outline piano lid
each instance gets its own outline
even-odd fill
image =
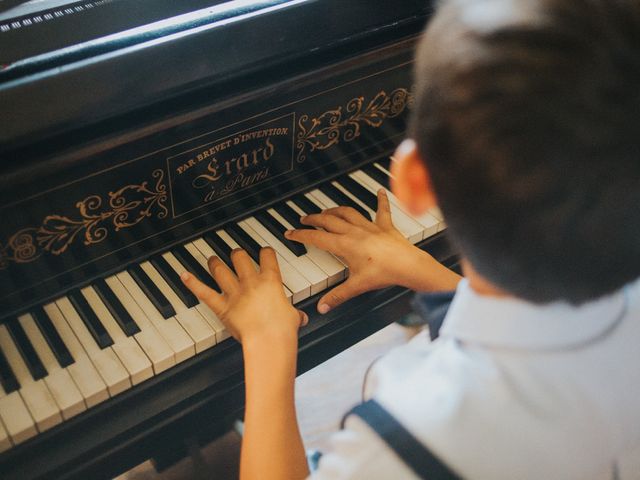
[[[0,60],[0,107],[10,120],[0,130],[0,154],[77,128],[84,127],[200,89],[212,89],[224,82],[245,78],[270,68],[284,79],[290,78],[301,65],[329,55],[338,60],[384,42],[385,34],[395,41],[404,27],[408,36],[420,30],[432,8],[432,2],[421,0],[399,0],[392,2],[373,2],[366,0],[267,0],[257,1],[237,0],[226,2],[199,0],[175,2],[168,0],[108,0],[69,3],[55,8],[51,20],[43,20],[51,8],[28,13],[28,8],[66,2],[47,0],[29,3],[4,11],[0,19]],[[55,12],[76,11],[56,18]],[[256,75],[255,83],[263,83],[264,77]],[[143,7],[153,5],[153,12],[147,12]]]
[[[25,63],[32,63],[37,59],[41,64],[46,58],[51,64],[54,58],[60,61],[71,54],[85,56],[97,51],[109,51],[187,29],[210,20],[209,16],[215,16],[219,19],[246,14],[284,1],[265,1],[247,0],[226,2],[222,0],[185,0],[178,2],[170,0],[87,0],[83,1],[63,0],[33,0],[25,2],[13,1],[14,7],[3,9],[4,2],[0,1],[0,43],[3,47],[0,54],[0,68],[5,78],[8,71],[24,68]],[[45,55],[57,51],[55,55]]]

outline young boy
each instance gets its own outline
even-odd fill
[[[438,339],[432,344],[424,332],[376,364],[368,385],[373,399],[347,417],[344,430],[335,435],[334,449],[323,457],[313,479],[433,478],[500,479],[640,479],[640,282],[632,283],[640,274],[640,23],[640,4],[635,0],[454,0],[443,3],[431,22],[417,53],[415,104],[408,139],[397,149],[393,191],[416,216],[437,203],[445,216],[449,234],[463,256],[464,280],[404,240],[391,223],[388,201],[381,191],[375,224],[346,207],[303,218],[303,223],[323,229],[289,232],[290,239],[322,247],[347,260],[351,277],[319,300],[320,314],[362,292],[394,284],[426,292],[457,289]],[[308,320],[285,300],[274,252],[264,248],[258,273],[244,251],[233,252],[235,274],[215,258],[209,266],[225,295],[218,295],[187,273],[183,281],[218,314],[242,345],[245,361],[246,411],[240,473],[243,479],[296,479],[309,475],[295,415],[293,394],[298,326]],[[423,296],[419,303],[428,307],[430,299]]]

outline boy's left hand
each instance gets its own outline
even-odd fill
[[[231,254],[235,273],[216,257],[209,258],[209,269],[223,293],[214,291],[190,273],[186,272],[181,277],[186,286],[203,302],[213,310],[234,337],[243,344],[255,339],[296,344],[298,328],[308,322],[307,314],[293,307],[286,297],[275,252],[270,248],[263,248],[260,252],[260,271],[256,270],[250,257],[244,250],[236,249]]]

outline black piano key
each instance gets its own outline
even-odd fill
[[[168,300],[146,274],[139,264],[135,264],[126,269],[128,272],[151,302],[161,314],[166,319],[176,315],[175,310]]]
[[[307,225],[303,225],[300,221],[301,216],[295,211],[292,207],[285,203],[272,207],[282,217],[295,229],[312,229],[313,227]]]
[[[239,246],[246,251],[255,262],[259,264],[259,252],[262,247],[252,238],[248,235],[244,229],[235,223],[227,224],[224,229]]]
[[[197,298],[186,286],[181,280],[179,275],[161,255],[150,258],[150,262],[156,269],[169,286],[176,294],[181,301],[189,308],[194,307],[200,303]]]
[[[71,353],[66,346],[56,329],[51,320],[42,307],[36,307],[30,312],[35,322],[61,367],[64,368],[76,362],[75,361]]]
[[[141,331],[139,327],[108,285],[104,279],[99,279],[94,282],[93,287],[97,294],[101,299],[124,333],[128,336],[132,336]]]
[[[93,310],[80,290],[74,290],[68,294],[69,299],[87,328],[100,348],[103,349],[113,345],[113,340]]]
[[[324,184],[319,187],[319,190],[336,203],[340,206],[345,206],[353,208],[363,215],[367,219],[371,220],[371,217],[368,211],[333,185],[331,184]]]
[[[366,174],[388,190],[390,190],[390,177],[385,173],[375,166],[373,165],[368,165],[362,168],[362,169]]]
[[[288,230],[279,221],[267,212],[263,211],[255,214],[256,220],[261,224],[293,253],[299,257],[307,254],[307,250],[302,244],[288,240],[283,234]]]
[[[229,268],[233,268],[233,264],[230,256],[232,249],[227,243],[214,232],[208,232],[203,235],[204,239],[214,251],[221,261],[225,263]]]
[[[338,183],[359,200],[373,211],[377,211],[377,196],[369,190],[354,180],[348,175],[338,178]]]
[[[20,389],[20,385],[7,360],[1,349],[0,351],[0,383],[6,394],[11,393]]]
[[[299,194],[292,198],[292,201],[299,207],[308,215],[315,214],[319,214],[323,210],[310,200],[303,194]]]
[[[14,342],[34,380],[38,380],[47,376],[48,374],[46,369],[18,320],[14,318],[9,320],[5,323]]]
[[[171,251],[172,253],[184,267],[187,270],[198,278],[209,287],[219,292],[222,291],[207,269],[204,268],[190,253],[184,246],[176,246]]]
[[[390,172],[391,170],[391,158],[389,157],[384,157],[380,159],[376,162],[379,164],[388,171]]]

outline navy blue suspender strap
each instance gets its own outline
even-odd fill
[[[462,480],[454,473],[439,459],[424,446],[385,409],[376,401],[372,399],[357,406],[347,413],[343,419],[343,426],[346,419],[349,415],[356,415],[369,425],[388,446],[402,459],[405,464],[411,468],[418,477],[428,480]]]
[[[376,401],[371,399],[355,407],[345,415],[342,421],[342,426],[349,415],[357,415],[374,430],[381,439],[387,444],[418,477],[429,480],[462,480],[425,446],[420,443],[410,432]],[[439,336],[441,326],[453,299],[455,292],[450,292],[420,293],[415,296],[412,302],[412,306],[415,313],[403,318],[399,323],[405,326],[413,326],[428,325],[432,341]]]
[[[455,291],[446,291],[444,292],[428,292],[417,293],[414,297],[411,303],[413,312],[397,321],[400,325],[417,327],[421,326],[428,325],[431,340],[435,340],[439,335],[442,324],[455,295]]]

